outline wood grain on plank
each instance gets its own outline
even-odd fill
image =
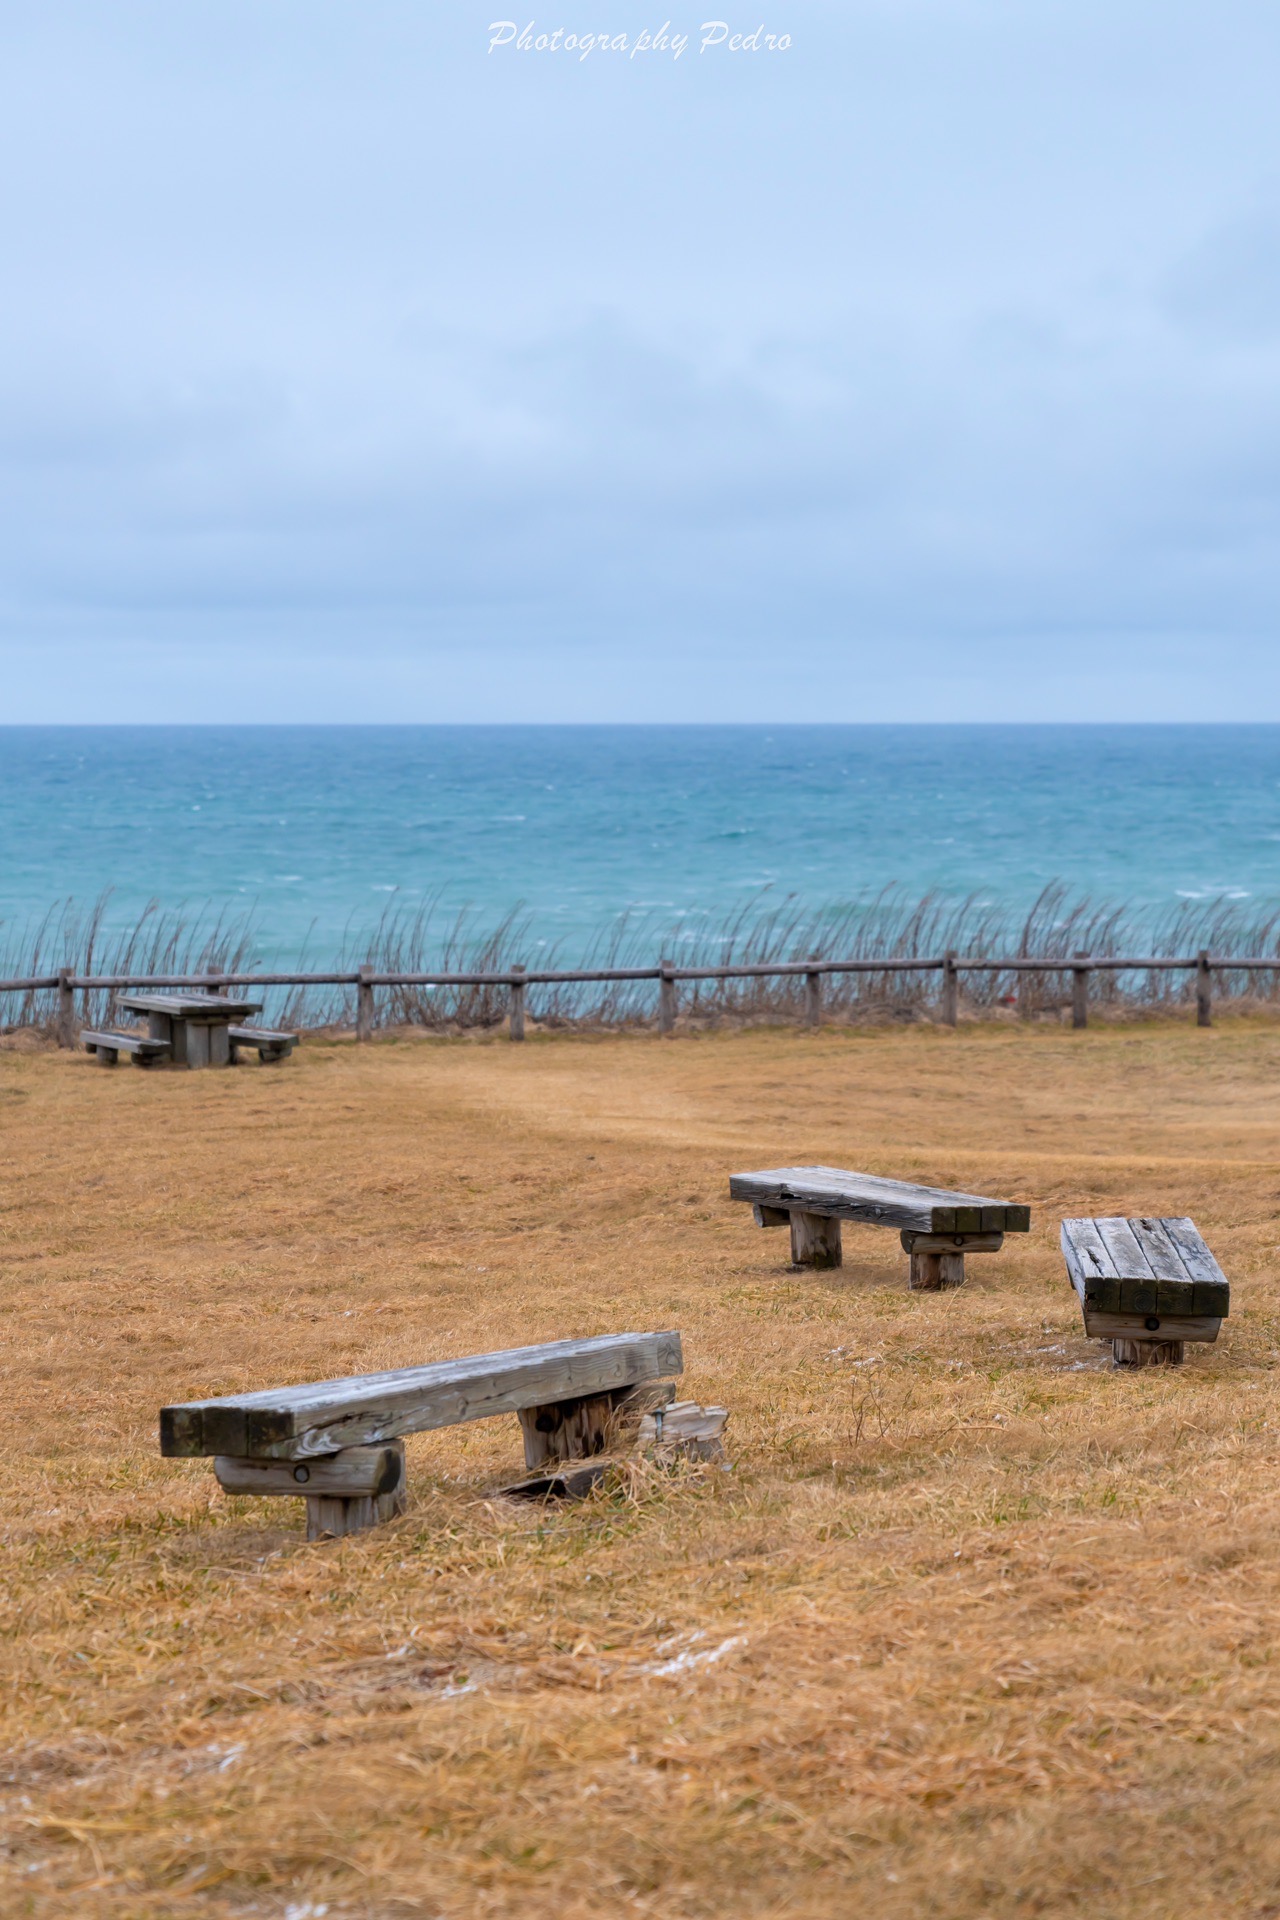
[[[669,1330],[554,1342],[386,1372],[354,1376],[170,1406],[160,1414],[161,1452],[168,1457],[215,1456],[303,1459],[398,1438],[407,1433],[428,1430],[626,1386],[683,1371],[680,1333]]]
[[[1230,1286],[1190,1218],[1108,1218],[1063,1220],[1059,1236],[1069,1276],[1086,1310],[1222,1318],[1229,1314]]]
[[[403,1487],[405,1478],[405,1455],[402,1441],[379,1446],[355,1447],[306,1462],[215,1456],[214,1473],[224,1491],[239,1495],[288,1495],[296,1497],[373,1497],[395,1492]]]
[[[805,1211],[895,1228],[939,1233],[1029,1231],[1030,1208],[1021,1204],[823,1166],[777,1168],[730,1175],[730,1198],[769,1208],[802,1207]]]

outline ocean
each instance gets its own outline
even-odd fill
[[[1181,902],[1223,897],[1262,904],[1280,897],[1280,726],[844,726],[0,728],[0,934],[9,952],[60,901],[86,906],[109,889],[108,923],[125,926],[148,904],[250,919],[261,963],[320,965],[359,944],[385,914],[436,902],[447,915],[466,907],[482,927],[523,909],[531,962],[546,948],[569,964],[621,913],[652,932],[655,951],[681,935],[791,898],[813,912],[870,900],[887,887],[1022,908],[1051,881],[1158,916]]]

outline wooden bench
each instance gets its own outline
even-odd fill
[[[86,1050],[96,1056],[99,1065],[110,1068],[116,1067],[120,1052],[131,1056],[135,1065],[145,1067],[160,1059],[167,1058],[171,1051],[169,1042],[134,1033],[82,1030],[80,1039]]]
[[[1229,1311],[1229,1282],[1190,1218],[1066,1218],[1061,1222],[1060,1241],[1069,1276],[1080,1299],[1087,1336],[1112,1339],[1114,1360],[1123,1367],[1182,1363],[1186,1341],[1213,1342]]]
[[[935,1290],[964,1284],[964,1254],[999,1251],[1005,1232],[1028,1232],[1031,1212],[1027,1206],[981,1196],[949,1191],[823,1166],[810,1165],[731,1175],[730,1198],[750,1203],[758,1226],[790,1226],[792,1264],[830,1270],[842,1265],[841,1220],[899,1229],[902,1247],[910,1256],[909,1286],[914,1290]]]
[[[227,1033],[231,1063],[236,1065],[240,1050],[256,1049],[262,1064],[272,1063],[288,1057],[300,1040],[297,1033],[231,1025]]]
[[[226,1492],[301,1495],[307,1500],[307,1539],[342,1536],[377,1524],[402,1510],[404,1499],[404,1435],[515,1412],[523,1430],[526,1467],[532,1471],[558,1461],[589,1458],[606,1451],[616,1424],[673,1398],[668,1377],[682,1372],[681,1338],[676,1330],[569,1340],[478,1355],[394,1371],[355,1376],[165,1407],[160,1414],[160,1451],[167,1457],[213,1456],[216,1476]]]

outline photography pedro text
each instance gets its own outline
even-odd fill
[[[652,53],[679,59],[695,37],[689,33],[673,31],[669,20],[654,32],[641,30],[632,36],[624,32],[569,32],[562,28],[544,31],[531,21],[522,28],[517,21],[496,21],[489,25],[489,53],[508,46],[518,51],[561,52],[583,60],[592,54],[606,52],[619,53],[633,59],[638,55]],[[703,22],[698,32],[698,50],[702,53],[718,48],[734,53],[782,52],[792,46],[791,35],[767,32],[763,24],[750,32],[735,32],[725,20]]]

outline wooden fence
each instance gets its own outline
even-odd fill
[[[73,996],[78,992],[109,990],[348,987],[357,989],[356,1039],[370,1041],[375,1027],[375,991],[392,987],[500,987],[509,990],[509,1038],[521,1041],[525,1035],[525,995],[530,986],[654,981],[658,986],[657,1030],[668,1034],[675,1027],[679,983],[804,976],[804,1023],[815,1028],[822,1020],[822,985],[825,975],[939,972],[941,1021],[954,1027],[959,1015],[959,977],[969,972],[1071,976],[1072,1025],[1079,1030],[1088,1024],[1089,975],[1096,972],[1193,971],[1197,1025],[1212,1024],[1212,974],[1227,971],[1280,973],[1280,957],[1220,957],[1205,950],[1193,957],[1033,956],[965,958],[951,950],[939,958],[819,959],[684,968],[666,960],[648,967],[540,971],[517,966],[501,971],[435,973],[379,971],[368,965],[353,971],[298,973],[224,973],[149,975],[79,975],[67,967],[52,975],[0,980],[0,993],[57,992],[56,1030],[60,1046],[75,1046],[78,1035]]]

